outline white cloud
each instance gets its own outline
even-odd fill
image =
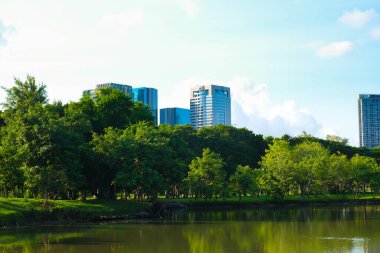
[[[304,131],[314,135],[321,136],[322,127],[312,115],[307,110],[298,107],[295,101],[291,100],[278,104],[273,105],[270,100],[270,96],[267,84],[254,84],[248,77],[236,76],[230,81],[224,81],[216,80],[212,81],[201,77],[191,77],[181,82],[168,93],[168,99],[160,99],[165,102],[159,106],[160,108],[177,106],[178,107],[189,108],[190,88],[199,85],[212,83],[229,86],[231,88],[232,102],[232,124],[238,127],[245,127],[259,134],[275,136],[278,137],[284,134],[289,134],[294,136],[300,134]]]
[[[375,28],[370,32],[370,34],[374,39],[379,40],[380,40],[380,26]]]
[[[174,107],[189,108],[190,93],[190,89],[195,86],[199,85],[203,85],[211,83],[221,83],[219,82],[213,82],[204,78],[195,76],[194,76],[179,82],[179,84],[174,87],[170,89],[170,93],[168,93],[167,99],[159,99],[159,108]]]
[[[362,11],[358,9],[353,9],[355,10],[345,12],[339,19],[340,22],[347,25],[357,28],[363,27],[365,25],[378,14],[376,12],[374,9],[370,9],[363,11]]]
[[[317,50],[316,55],[320,58],[330,58],[343,56],[351,51],[353,47],[353,43],[350,41],[341,41],[337,42],[333,42],[321,47]]]
[[[176,0],[182,9],[186,12],[188,16],[193,17],[198,13],[199,9],[198,4],[193,0]]]
[[[255,84],[245,77],[236,77],[226,85],[231,86],[232,102],[232,123],[239,127],[246,127],[259,134],[270,135],[278,137],[284,134],[296,135],[301,134],[303,130],[314,135],[319,135],[321,130],[321,126],[313,116],[306,110],[302,108],[299,108],[294,100],[289,100],[277,105],[272,105],[268,91],[268,85],[264,84]]]
[[[103,28],[113,30],[119,32],[124,32],[129,29],[129,28],[137,25],[143,22],[144,14],[143,10],[139,8],[135,8],[127,12],[115,13],[111,14],[107,14],[103,16],[100,22],[100,26]]]
[[[0,18],[0,46],[5,46],[7,43],[7,35],[11,34],[14,30],[15,30],[13,26],[8,26],[4,25],[4,24]]]

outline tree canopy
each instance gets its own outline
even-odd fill
[[[169,198],[192,196],[211,199],[228,195],[264,195],[282,197],[289,195],[306,196],[310,195],[378,192],[380,188],[379,149],[368,149],[349,146],[343,137],[331,136],[326,140],[313,137],[307,133],[294,137],[285,134],[282,138],[264,137],[247,129],[220,125],[196,130],[189,125],[181,126],[155,125],[150,108],[139,102],[133,102],[131,98],[116,89],[108,88],[98,90],[94,97],[85,95],[78,101],[65,104],[59,101],[49,104],[45,84],[37,84],[34,77],[28,76],[24,82],[16,78],[13,88],[6,89],[7,98],[0,115],[0,196],[72,199],[83,198],[93,195],[99,198],[114,198],[118,195],[127,198],[154,198],[161,194]]]

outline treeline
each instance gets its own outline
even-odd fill
[[[100,89],[93,98],[85,94],[79,101],[65,104],[58,102],[48,103],[46,88],[43,84],[38,85],[33,77],[28,76],[25,82],[16,79],[13,87],[6,90],[7,97],[0,115],[0,195],[6,197],[35,197],[49,199],[76,199],[94,195],[98,198],[115,198],[118,194],[125,198],[132,196],[139,199],[161,195],[169,197],[204,197],[208,198],[232,195],[261,194],[274,195],[282,197],[288,194],[302,194],[351,193],[355,192],[378,191],[380,178],[378,162],[380,157],[380,150],[350,147],[339,141],[328,141],[315,138],[306,135],[297,137],[284,136],[279,139],[257,135],[246,129],[226,126],[218,126],[197,131],[190,126],[175,126],[161,125],[155,128],[149,108],[140,103],[135,103],[127,96],[117,89]]]

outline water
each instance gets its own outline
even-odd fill
[[[317,252],[340,253],[353,252],[357,253],[380,252],[380,206],[358,206],[354,207],[295,208],[250,209],[217,211],[197,211],[174,213],[164,220],[145,222],[121,222],[113,224],[96,224],[88,225],[28,228],[12,228],[0,229],[0,252],[28,252],[71,253],[98,253],[117,252],[140,253],[148,252],[161,253],[188,253],[246,253],[250,252],[265,253],[299,253]]]

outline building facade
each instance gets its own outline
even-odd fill
[[[95,96],[96,92],[97,89],[106,88],[110,87],[111,88],[117,89],[121,91],[125,94],[127,94],[131,99],[132,97],[132,87],[128,85],[123,84],[111,83],[103,83],[101,84],[97,84],[95,90],[85,90],[82,95],[87,94],[91,96]]]
[[[156,127],[158,124],[158,93],[157,89],[153,88],[141,87],[139,88],[134,88],[132,89],[133,95],[133,99],[135,102],[139,101],[146,105],[150,107],[153,117],[154,115],[154,120]]]
[[[230,88],[222,86],[214,85],[203,85],[191,89],[190,100],[190,120],[191,124],[195,129],[199,129],[203,127],[214,126],[219,124],[226,125],[231,125],[231,99]]]
[[[360,94],[358,100],[359,122],[359,131],[360,147],[374,148],[375,147],[380,146],[380,95],[364,94]]]
[[[190,110],[188,109],[173,107],[175,108],[164,108],[160,109],[160,124],[165,124],[174,126],[175,125],[181,125],[190,124]]]

